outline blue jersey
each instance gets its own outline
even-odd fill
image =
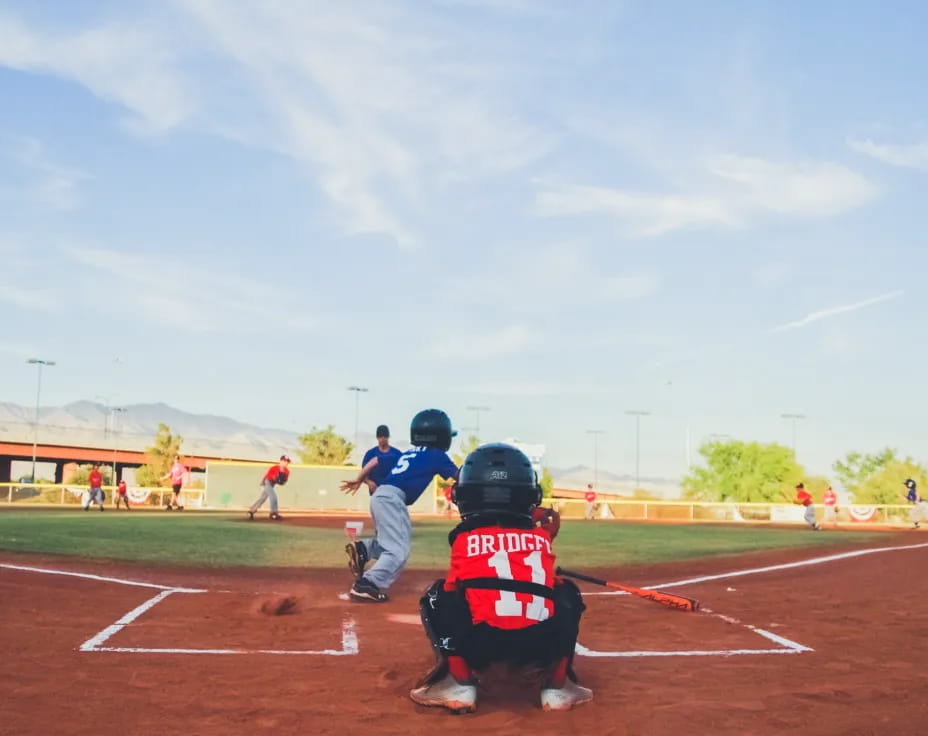
[[[913,483],[913,486],[909,488],[906,497],[907,500],[912,503],[916,503],[921,501],[921,498],[920,498],[916,488]]]
[[[363,458],[362,467],[375,458],[377,459],[377,465],[372,469],[368,475],[369,479],[380,485],[385,482],[402,453],[399,449],[391,446],[386,452],[382,452],[378,445],[367,451]]]
[[[407,506],[413,504],[425,490],[436,475],[445,478],[455,478],[458,472],[458,468],[446,452],[435,448],[423,447],[412,447],[400,456],[385,483],[396,487],[404,492]]]

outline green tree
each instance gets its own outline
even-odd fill
[[[804,468],[797,463],[792,449],[774,443],[764,444],[755,442],[747,443],[739,441],[714,441],[703,444],[699,451],[705,460],[706,467],[695,467],[683,480],[684,497],[692,499],[706,501],[781,502],[794,496],[793,487],[804,475]]]
[[[174,459],[180,452],[180,448],[184,439],[178,435],[173,435],[168,425],[159,423],[152,446],[148,447],[145,452],[147,462],[137,470],[135,475],[136,483],[143,487],[156,487],[161,485],[161,479],[167,474]]]
[[[856,493],[863,485],[868,484],[872,477],[878,475],[891,463],[897,460],[895,450],[886,448],[880,452],[872,454],[864,454],[855,451],[848,454],[844,460],[838,460],[833,463],[833,469],[838,479],[851,495],[856,497]]]
[[[546,466],[542,471],[542,475],[539,484],[541,486],[543,493],[543,498],[546,499],[551,498],[553,491],[553,486],[554,484],[553,477]]]
[[[341,465],[347,465],[355,445],[334,431],[334,425],[329,425],[322,429],[318,429],[314,426],[311,431],[298,437],[301,448],[299,452],[301,462],[305,464],[334,466]]]
[[[928,470],[922,465],[917,463],[910,458],[903,459],[894,459],[885,464],[882,468],[868,475],[852,492],[854,501],[861,504],[895,504],[906,503],[904,496],[906,491],[903,484],[906,479],[911,478],[917,482],[920,488],[925,488],[928,483]]]

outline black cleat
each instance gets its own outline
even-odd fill
[[[248,519],[251,521],[255,520],[254,519],[255,512],[253,511],[249,511],[247,512],[248,516]]]
[[[348,566],[350,571],[354,577],[359,578],[363,573],[369,558],[366,548],[362,542],[351,542],[345,546],[345,551],[348,557]]]
[[[269,515],[269,519],[275,521],[281,521],[283,520],[280,514],[278,513],[272,513]]]
[[[350,597],[355,600],[370,602],[388,602],[388,597],[377,586],[363,577],[359,577],[355,582],[349,592]]]

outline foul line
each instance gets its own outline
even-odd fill
[[[734,577],[752,575],[781,570],[821,564],[861,556],[877,553],[924,548],[928,547],[928,543],[920,543],[918,544],[879,548],[873,548],[841,553],[794,562],[704,576],[653,585],[642,586],[651,589],[659,589],[689,585]],[[599,595],[603,596],[620,595],[627,595],[625,591],[586,592],[584,595]]]
[[[164,599],[175,592],[174,590],[165,590],[137,607],[126,614],[114,623],[103,630],[87,641],[79,647],[79,651],[93,651],[97,650],[98,646],[121,630],[145,612]]]
[[[162,585],[151,583],[97,575],[92,574],[33,567],[0,563],[0,568],[54,575],[67,576],[138,587],[145,587],[164,591],[190,593],[200,593],[207,592],[206,590]]]

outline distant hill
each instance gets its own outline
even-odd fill
[[[117,447],[121,449],[143,450],[151,444],[158,424],[162,422],[184,438],[183,452],[247,460],[274,460],[283,452],[295,454],[299,446],[296,432],[255,426],[222,416],[189,413],[162,403],[127,405],[119,412],[112,412],[103,404],[84,400],[57,407],[45,407],[40,410],[39,438],[41,442],[83,446]],[[32,442],[34,409],[0,401],[0,438],[9,441]],[[556,487],[581,490],[594,479],[593,468],[578,465],[563,469],[549,467]],[[618,475],[599,467],[597,474],[599,490],[606,493],[632,494],[635,479],[629,475]],[[641,477],[641,486],[662,498],[679,496],[679,483],[663,478]],[[353,459],[357,463],[365,450],[377,442],[372,433],[360,431]],[[408,442],[397,436],[393,444],[402,449],[408,448]]]

